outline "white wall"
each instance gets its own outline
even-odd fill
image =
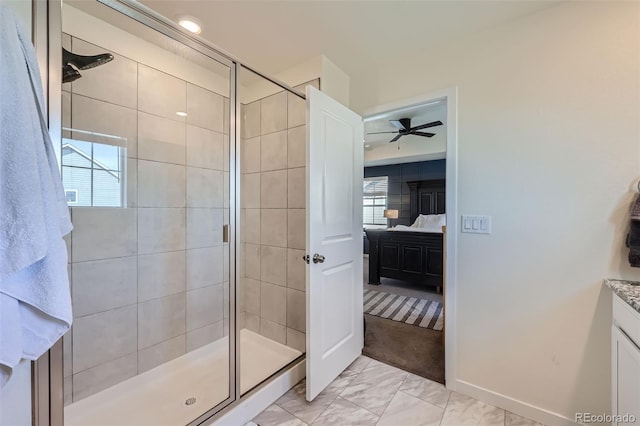
[[[368,167],[387,164],[399,164],[407,162],[428,161],[446,158],[446,151],[447,137],[446,126],[440,128],[437,134],[431,138],[427,139],[417,136],[406,136],[400,139],[399,143],[389,143],[385,141],[384,143],[370,145],[370,148],[366,148],[364,154],[364,165]],[[395,135],[391,134],[387,139],[390,139]]]
[[[408,162],[425,161],[444,159],[446,156],[446,133],[442,132],[426,142],[417,137],[407,141],[402,141],[399,150],[397,143],[389,143],[373,147],[373,149],[365,149],[364,156],[364,165],[368,167],[373,166],[389,164],[399,164]]]
[[[349,76],[340,69],[324,55],[320,55],[311,58],[286,70],[271,77],[292,87],[300,85],[319,78],[321,82],[321,90],[340,102],[347,106],[349,105],[350,83]],[[247,82],[242,80],[240,84],[248,86],[241,91],[241,103],[249,103],[281,91],[280,87],[268,81],[261,78],[256,78]],[[241,77],[247,74],[245,71]]]
[[[348,107],[350,103],[350,80],[349,76],[330,60],[326,56],[322,55],[322,64],[321,87],[322,91],[335,99],[335,100]]]
[[[14,370],[11,378],[7,384],[0,391],[0,425],[13,426],[22,426],[31,424],[31,361],[22,361]],[[11,0],[4,2],[15,11],[18,17],[22,20],[26,30],[31,32],[31,0]]]
[[[639,39],[640,4],[633,2],[570,2],[406,59],[400,67],[394,65],[371,73],[367,80],[352,81],[351,105],[359,111],[448,87],[458,86],[459,213],[489,214],[494,218],[492,235],[460,234],[458,242],[457,379],[573,420],[575,412],[610,413],[610,292],[601,285],[606,276],[640,280],[640,270],[628,267],[624,245],[633,190],[640,176],[640,90]],[[537,418],[561,424],[562,418],[545,417],[540,410]]]

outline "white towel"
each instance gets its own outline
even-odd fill
[[[35,53],[29,37],[8,7],[0,4],[0,137],[0,365],[0,387],[9,379],[12,370],[22,358],[34,360],[48,350],[69,328],[72,321],[71,302],[67,268],[67,252],[63,238],[72,228],[57,163],[45,120],[42,88]]]

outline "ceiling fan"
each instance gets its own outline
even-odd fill
[[[397,133],[397,135],[388,142],[397,142],[402,136],[409,135],[414,135],[426,137],[433,137],[436,133],[425,132],[418,131],[420,130],[441,125],[444,124],[440,121],[435,121],[413,127],[411,127],[411,118],[402,118],[398,120],[390,120],[388,121],[399,130],[393,131],[383,132],[379,132],[367,133],[370,134],[376,134]]]

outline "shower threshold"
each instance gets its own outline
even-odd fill
[[[65,426],[106,426],[185,425],[227,398],[229,390],[229,338],[225,337],[200,348],[65,407]],[[240,332],[241,364],[241,393],[246,392],[301,355],[302,353],[243,328]]]

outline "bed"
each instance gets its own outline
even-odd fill
[[[443,282],[443,235],[441,227],[431,225],[424,228],[414,228],[407,226],[398,226],[393,229],[371,229],[365,230],[369,244],[369,284],[380,284],[380,277],[386,277],[406,281],[426,286],[435,287],[439,292]],[[445,213],[445,183],[444,179],[407,182],[410,189],[410,222],[415,224],[417,219],[423,219],[427,215],[428,220]]]

